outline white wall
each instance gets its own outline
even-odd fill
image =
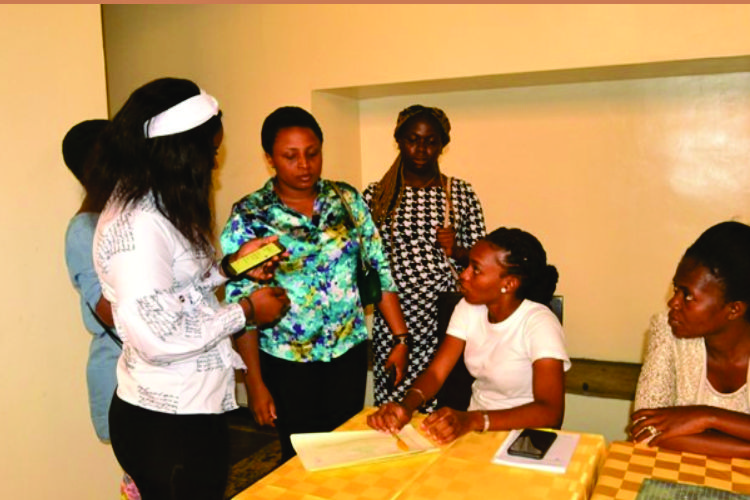
[[[99,443],[89,419],[85,379],[85,368],[89,338],[81,322],[77,297],[68,280],[64,258],[64,234],[69,217],[75,213],[81,201],[81,189],[63,164],[60,147],[63,136],[72,125],[84,119],[106,117],[106,85],[99,6],[1,5],[0,10],[0,117],[1,158],[5,177],[0,185],[0,227],[5,284],[0,292],[0,309],[4,324],[0,339],[0,396],[0,499],[119,499],[119,469],[109,446]]]

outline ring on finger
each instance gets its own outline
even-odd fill
[[[655,437],[660,434],[660,430],[659,432],[653,425],[650,425],[644,428],[646,429],[644,430],[648,431],[652,438]]]

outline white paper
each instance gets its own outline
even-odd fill
[[[503,465],[519,467],[546,471],[556,473],[564,473],[576,449],[580,436],[579,434],[573,434],[556,432],[557,437],[546,454],[542,459],[534,459],[509,455],[506,451],[522,430],[511,430],[507,437],[492,459],[492,463]]]
[[[399,448],[397,439],[393,435],[373,430],[353,431],[340,431],[320,433],[291,434],[291,440],[292,444],[306,470],[312,471],[374,462],[407,456],[419,453],[438,451],[439,449],[420,434],[412,425],[408,424],[398,433],[398,437],[408,446],[408,451]]]

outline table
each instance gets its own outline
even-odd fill
[[[577,448],[565,474],[557,474],[492,464],[490,460],[508,434],[504,431],[482,433],[470,433],[443,447],[440,452],[416,455],[385,462],[312,472],[305,471],[298,457],[293,458],[236,496],[235,500],[458,500],[495,498],[552,499],[584,500],[588,498],[596,481],[597,471],[604,458],[605,447],[603,435],[581,434]],[[336,430],[356,430],[367,429],[366,418],[375,409],[367,408]],[[416,428],[424,416],[414,418],[413,423]]]
[[[698,454],[651,448],[644,444],[616,441],[611,444],[604,463],[599,473],[599,478],[593,493],[592,500],[630,500],[636,498],[641,484],[645,478],[651,478],[706,486],[741,493],[750,493],[750,460],[709,457]]]

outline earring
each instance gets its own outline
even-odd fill
[[[507,291],[506,287],[501,287],[500,291],[502,292],[500,293],[504,293],[503,294],[507,292]]]

